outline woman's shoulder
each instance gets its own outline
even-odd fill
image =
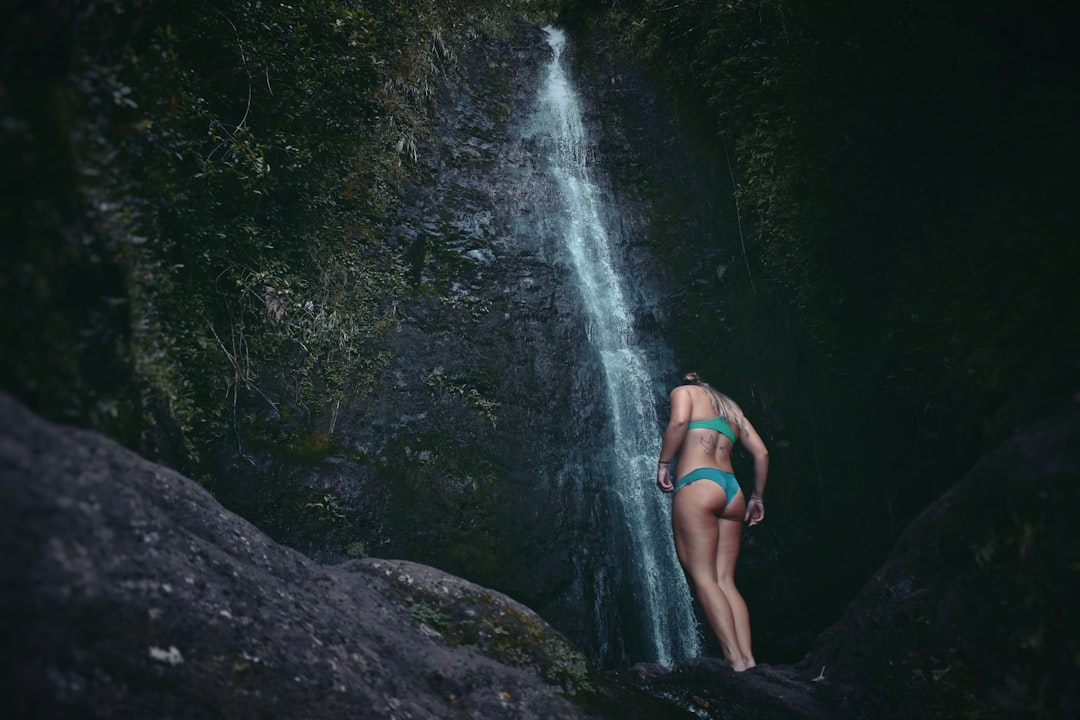
[[[695,403],[694,385],[680,385],[672,389],[669,396],[670,402],[673,406],[677,405],[689,407],[693,407]]]

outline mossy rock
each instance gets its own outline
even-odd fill
[[[572,696],[594,696],[600,693],[601,682],[595,670],[577,647],[529,608],[500,593],[416,563],[397,560],[366,559],[358,561],[360,568],[385,578],[415,618],[442,637],[449,646],[474,649],[501,663],[534,673],[562,693]]]

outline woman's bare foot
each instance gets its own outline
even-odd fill
[[[734,661],[730,664],[735,672],[741,672],[757,666],[755,660],[751,657],[748,658],[744,658],[738,661]]]

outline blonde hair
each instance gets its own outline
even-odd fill
[[[744,428],[742,411],[736,402],[701,379],[696,372],[689,372],[683,378],[688,382],[694,384],[705,390],[710,397],[713,406],[717,413],[725,419],[731,426],[738,426],[740,430]]]

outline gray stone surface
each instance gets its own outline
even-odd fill
[[[202,487],[173,471],[140,458],[97,434],[48,424],[0,394],[0,550],[5,561],[0,576],[1,705],[15,712],[5,717],[35,717],[572,718],[590,715],[564,693],[589,691],[589,671],[567,642],[528,609],[501,595],[426,567],[404,562],[366,560],[325,567],[274,543],[249,523],[221,507]],[[505,663],[480,652],[493,649],[492,637],[503,640]]]

